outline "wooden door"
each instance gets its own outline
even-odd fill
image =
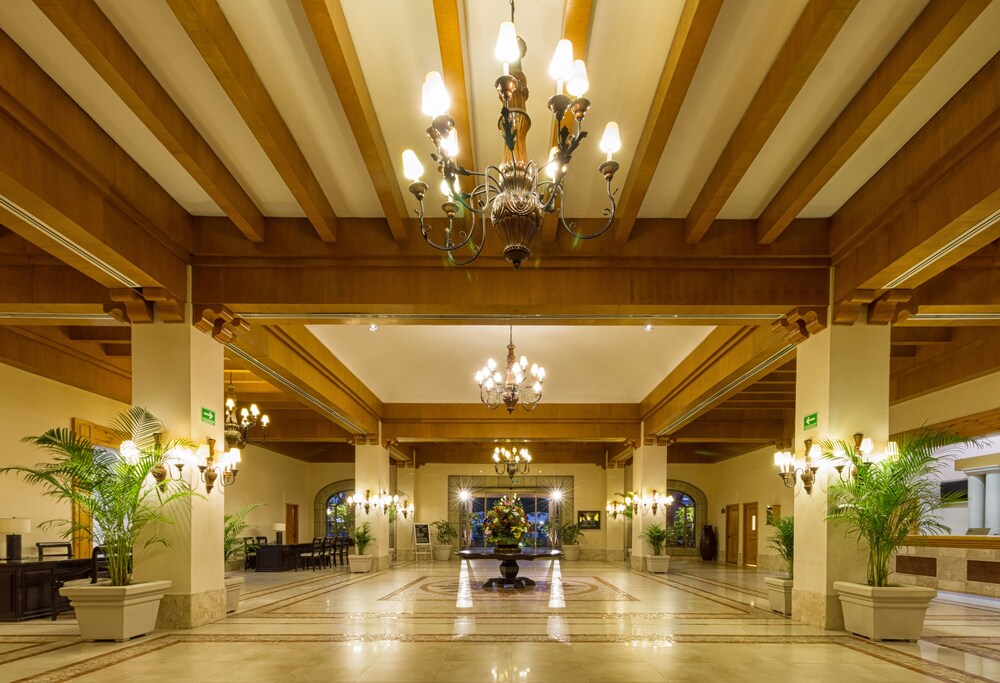
[[[739,504],[735,504],[726,506],[726,521],[725,552],[726,562],[735,564],[738,562],[739,542]]]
[[[71,538],[73,557],[86,559],[91,557],[94,545],[92,534],[92,524],[89,515],[74,502],[71,506],[71,517],[74,528]],[[116,443],[116,435],[112,429],[79,418],[71,418],[71,428],[76,434],[89,440],[95,446],[117,449],[121,442]]]
[[[285,520],[286,528],[284,540],[286,544],[295,544],[299,542],[298,537],[298,504],[285,504]]]
[[[756,567],[758,554],[758,528],[759,524],[758,509],[758,505],[756,502],[743,505],[743,530],[744,566],[749,566]]]

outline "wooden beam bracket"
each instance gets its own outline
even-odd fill
[[[913,290],[887,290],[868,305],[867,316],[867,322],[871,325],[879,325],[894,324],[901,320],[905,320],[917,312],[917,303],[913,299]]]
[[[227,344],[233,341],[239,336],[246,334],[250,328],[249,322],[233,313],[227,306],[217,305],[204,305],[196,312],[193,326],[203,332],[210,333],[212,337],[221,343]]]
[[[129,288],[108,289],[109,301],[105,303],[103,309],[105,313],[119,322],[133,324],[152,323],[154,319],[153,304],[145,300],[139,291]]]
[[[827,308],[815,308],[797,307],[782,318],[772,323],[772,331],[782,336],[790,343],[797,344],[826,328],[827,324]]]

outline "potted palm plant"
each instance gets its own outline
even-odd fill
[[[833,483],[828,488],[829,509],[827,519],[845,526],[868,551],[867,584],[844,581],[834,581],[834,590],[839,594],[846,630],[873,640],[917,640],[920,636],[927,607],[937,591],[926,587],[889,585],[890,562],[909,534],[936,534],[951,531],[933,513],[954,500],[952,496],[939,494],[937,473],[955,453],[951,448],[970,441],[947,431],[925,428],[907,434],[897,444],[897,453],[871,463],[849,442],[828,440],[822,443],[825,457],[838,460],[851,475]]]
[[[579,559],[580,552],[579,539],[583,536],[583,532],[577,523],[568,523],[558,528],[558,535],[564,557],[568,561],[575,561]]]
[[[366,573],[371,571],[374,557],[370,556],[365,556],[365,551],[368,545],[372,544],[375,540],[370,522],[366,522],[355,529],[352,539],[358,553],[348,555],[349,568],[352,573]]]
[[[786,565],[788,578],[774,577],[765,577],[764,582],[767,587],[768,598],[771,610],[786,615],[791,615],[791,599],[793,583],[794,545],[794,518],[790,516],[784,516],[777,519],[774,523],[774,532],[768,542],[768,547],[774,550]]]
[[[654,523],[649,525],[640,533],[640,537],[646,540],[650,545],[653,551],[653,555],[646,557],[646,562],[647,570],[651,573],[667,573],[670,557],[671,556],[662,554],[665,545],[671,537],[671,530],[658,523]]]
[[[457,538],[458,534],[454,526],[449,522],[445,520],[440,520],[432,523],[435,529],[435,538],[438,544],[433,549],[434,559],[438,561],[446,561],[450,560],[453,548],[452,541]]]
[[[249,525],[245,518],[251,511],[264,505],[259,503],[252,503],[224,516],[224,532],[223,536],[224,558],[227,571],[237,571],[246,565],[245,555],[247,550],[256,549],[256,544],[248,544],[243,541],[243,534]],[[226,576],[225,583],[227,598],[227,613],[235,612],[238,608],[239,600],[245,581],[243,576]]]
[[[105,552],[109,578],[93,584],[64,586],[59,593],[69,598],[76,614],[83,639],[122,641],[154,631],[161,597],[171,585],[170,581],[132,583],[133,563],[139,559],[142,550],[156,544],[168,545],[166,540],[155,533],[152,523],[171,523],[166,508],[174,501],[194,494],[186,484],[166,476],[168,460],[174,449],[190,447],[190,442],[179,440],[163,441],[165,429],[161,421],[142,407],[134,407],[116,417],[109,427],[122,446],[117,450],[95,446],[90,440],[65,428],[52,429],[39,436],[23,438],[22,442],[35,445],[51,454],[52,461],[32,466],[3,467],[0,472],[21,474],[27,482],[44,486],[45,494],[77,507],[92,524],[72,519],[49,520],[41,526],[60,529],[65,537],[80,533]]]

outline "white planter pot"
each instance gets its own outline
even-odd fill
[[[245,583],[245,577],[226,577],[225,581],[226,595],[226,614],[235,612],[238,609],[240,597]]]
[[[349,570],[353,573],[366,573],[372,571],[373,556],[353,555],[348,555]]]
[[[646,563],[647,571],[651,573],[667,573],[671,555],[649,555],[645,557]]]
[[[453,547],[448,545],[446,546],[434,546],[433,551],[434,560],[439,561],[450,561]]]
[[[155,630],[159,605],[164,594],[172,585],[170,581],[155,581],[124,586],[111,586],[106,582],[65,586],[59,590],[60,595],[68,598],[76,614],[81,635],[86,640],[113,640],[121,643],[133,637],[147,634]]]
[[[774,577],[765,577],[764,582],[766,586],[770,609],[775,612],[785,615],[791,615],[792,607],[792,596],[793,580]]]
[[[578,561],[580,554],[580,547],[577,543],[577,545],[566,545],[562,546],[562,551],[564,555],[563,559],[570,561]]]
[[[925,614],[930,602],[937,594],[937,590],[916,586],[871,587],[867,585],[841,581],[835,581],[832,588],[839,594],[845,622],[845,630],[868,638],[874,641],[889,640],[917,641],[921,635]]]

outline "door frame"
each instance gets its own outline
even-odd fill
[[[740,522],[739,511],[739,503],[731,504],[725,506],[725,522],[724,551],[725,563],[730,564],[739,564],[740,537],[739,526]],[[737,527],[736,534],[736,547],[735,558],[732,560],[729,559],[729,547],[730,527],[729,523],[730,517],[730,511],[736,510],[736,523]]]
[[[741,539],[743,550],[743,559],[742,566],[751,566],[756,567],[759,563],[760,513],[760,507],[758,502],[743,503],[743,512],[741,522]],[[756,527],[752,532],[753,536],[754,558],[753,556],[754,564],[748,564],[748,534],[751,533],[750,527],[753,523],[750,518],[749,512],[752,506],[756,523]]]
[[[291,504],[285,503],[285,519],[286,529],[284,542],[289,545],[298,543],[299,512],[299,508],[298,504]]]

